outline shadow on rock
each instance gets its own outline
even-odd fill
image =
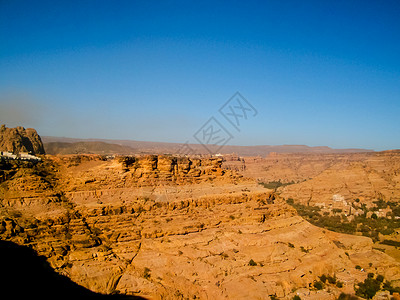
[[[0,241],[0,299],[9,294],[9,299],[110,299],[137,300],[146,298],[118,294],[114,295],[106,295],[93,292],[75,283],[65,276],[61,275],[54,271],[44,257],[39,255],[33,250],[27,247],[18,245],[8,241]]]

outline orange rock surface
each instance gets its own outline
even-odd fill
[[[282,298],[292,298],[297,292],[304,298],[333,299],[343,292],[354,293],[354,283],[365,279],[369,270],[377,270],[389,280],[400,280],[400,266],[392,257],[374,249],[370,238],[334,233],[314,226],[303,219],[278,194],[264,188],[254,180],[244,178],[235,171],[222,169],[222,160],[164,156],[119,157],[113,159],[95,155],[47,157],[43,162],[33,165],[11,164],[8,178],[0,185],[0,235],[2,239],[29,246],[45,257],[56,271],[69,277],[75,282],[96,292],[134,294],[153,299],[265,299],[274,294]],[[342,288],[333,286],[318,292],[311,287],[321,274],[335,275],[344,284]],[[362,266],[367,272],[355,269],[356,264]]]

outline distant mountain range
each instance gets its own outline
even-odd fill
[[[185,145],[180,143],[152,142],[129,140],[91,139],[83,139],[60,137],[42,136],[43,143],[47,154],[86,154],[90,153],[95,154],[204,154],[214,153],[229,154],[235,153],[241,156],[265,156],[272,152],[281,153],[345,153],[368,152],[374,152],[373,150],[365,149],[335,149],[325,146],[320,146],[312,147],[304,145],[279,145],[273,146],[269,145],[249,146],[233,146],[227,145],[218,150],[218,146],[207,146],[208,150],[202,144],[189,144]]]

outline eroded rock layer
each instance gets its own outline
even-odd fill
[[[7,179],[0,185],[0,238],[32,247],[40,254],[45,256],[56,271],[69,277],[75,282],[96,292],[134,294],[154,299],[264,299],[271,295],[290,298],[297,293],[309,294],[325,299],[333,299],[342,292],[354,293],[354,283],[365,279],[367,273],[354,267],[358,265],[383,275],[389,280],[400,280],[400,266],[393,258],[373,249],[371,239],[330,232],[314,226],[297,215],[296,211],[272,191],[238,175],[233,171],[221,169],[221,159],[182,158],[166,156],[121,157],[109,160],[99,155],[49,157],[40,163],[32,165],[15,164],[9,167]],[[323,274],[331,274],[343,283],[343,287],[332,286],[329,290],[313,291],[312,284]]]

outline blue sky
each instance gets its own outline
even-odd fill
[[[235,136],[229,143],[235,145],[288,144],[325,145],[337,148],[359,147],[379,150],[400,148],[400,1],[117,1],[0,1],[0,123],[6,123],[8,127],[19,125],[36,128],[41,135],[93,138],[127,139],[174,142],[194,142],[193,135],[211,116],[215,116]],[[243,122],[240,132],[236,131],[218,114],[218,110],[238,90],[258,111],[258,115]]]

